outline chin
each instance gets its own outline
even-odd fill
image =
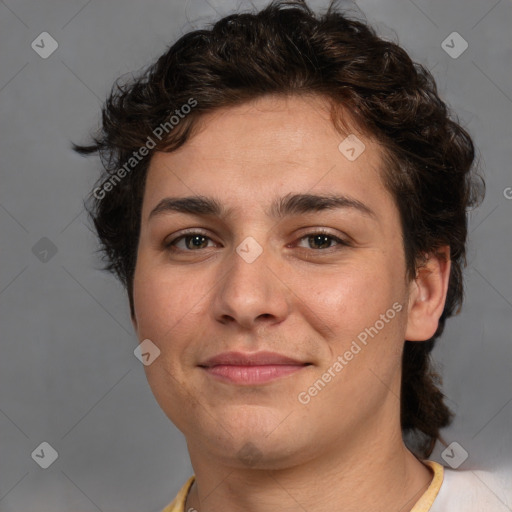
[[[209,451],[229,465],[241,468],[246,468],[262,470],[274,470],[285,469],[301,463],[314,456],[315,450],[315,442],[298,438],[296,433],[300,430],[299,425],[290,424],[286,428],[282,424],[276,427],[274,423],[272,429],[255,429],[254,426],[240,425],[234,430],[224,423],[226,430],[217,428],[214,435],[210,432],[204,434]],[[231,437],[228,432],[233,433]]]

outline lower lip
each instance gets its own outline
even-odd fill
[[[216,365],[218,366],[204,368],[209,374],[221,380],[233,383],[250,385],[253,384],[260,384],[278,379],[297,372],[306,367],[306,365],[266,365],[246,366],[224,365]]]

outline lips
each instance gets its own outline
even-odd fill
[[[252,385],[265,383],[280,378],[290,375],[299,371],[310,365],[308,362],[302,362],[292,358],[279,354],[271,352],[243,353],[239,352],[225,352],[217,355],[198,365],[202,368],[211,376],[222,381],[243,385]]]
[[[249,366],[268,365],[300,365],[309,364],[276,353],[270,352],[245,353],[237,352],[226,352],[215,356],[200,364],[199,366],[211,367],[221,365]]]

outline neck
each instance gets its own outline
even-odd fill
[[[249,512],[262,512],[270,510],[319,512],[327,510],[342,510],[346,512],[379,512],[392,511],[409,512],[428,487],[432,479],[431,471],[423,464],[404,446],[399,428],[390,438],[389,432],[373,437],[370,443],[355,438],[349,442],[335,444],[343,447],[339,450],[331,449],[305,462],[282,469],[249,469],[219,464],[218,460],[209,460],[202,450],[195,450],[193,445],[189,443],[189,450],[196,477],[188,497],[185,510],[194,509],[200,512],[208,512],[216,510],[243,510]]]

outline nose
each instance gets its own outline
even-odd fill
[[[216,320],[223,324],[237,326],[247,330],[255,329],[261,326],[278,324],[282,322],[289,313],[290,301],[290,291],[283,279],[279,257],[271,250],[255,243],[252,238],[245,246],[243,242],[225,261],[220,272],[224,274],[215,290],[213,309]],[[263,252],[253,259],[262,248]]]

